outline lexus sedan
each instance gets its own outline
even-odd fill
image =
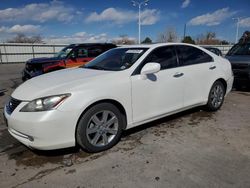
[[[163,117],[198,106],[205,106],[208,111],[216,111],[222,106],[225,96],[232,89],[233,77],[230,62],[203,48],[193,45],[178,43],[126,46],[112,49],[99,56],[82,67],[63,70],[46,74],[27,81],[18,87],[12,94],[10,99],[7,103],[4,110],[9,133],[19,141],[31,148],[43,150],[59,149],[78,145],[83,149],[90,152],[99,152],[112,147],[119,141],[122,131]]]

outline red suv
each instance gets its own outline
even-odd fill
[[[104,52],[108,50],[116,47],[116,45],[109,43],[91,43],[85,44],[87,43],[83,44],[72,44],[64,48],[58,53],[54,57],[48,58],[35,58],[31,59],[26,62],[26,65],[22,73],[22,77],[23,81],[39,75],[57,70],[84,65],[85,64],[99,55]]]

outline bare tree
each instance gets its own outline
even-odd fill
[[[114,39],[113,38],[112,43],[120,45],[125,44],[131,45],[129,44],[135,44],[136,43],[135,39],[131,38],[130,39],[127,35],[123,34],[125,35],[120,35],[119,38]]]
[[[207,32],[204,34],[199,35],[196,40],[196,43],[202,45],[217,45],[222,43],[222,41],[216,38],[216,34],[217,33],[213,32],[209,31],[211,32]]]
[[[43,43],[42,39],[40,35],[37,35],[29,37],[23,34],[19,34],[17,35],[13,38],[6,41],[9,43]]]
[[[166,32],[159,33],[157,40],[157,42],[164,42],[162,43],[167,42],[177,42],[177,38],[178,38],[176,31],[177,30],[173,27],[169,27],[164,31]]]

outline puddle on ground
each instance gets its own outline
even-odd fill
[[[34,153],[30,150],[25,150],[20,152],[16,152],[9,155],[9,159],[11,160],[15,160],[17,166],[26,166],[39,167],[43,166],[48,163],[56,164],[60,164],[63,159],[63,156],[40,156]]]
[[[45,151],[47,152],[41,151],[33,151],[27,148],[26,149],[18,152],[14,152],[8,155],[9,159],[11,160],[15,160],[18,167],[35,167],[40,168],[38,167],[43,167],[48,164],[52,164],[61,165],[65,167],[69,167],[75,164],[78,164],[84,162],[95,160],[104,155],[104,152],[92,154],[91,153],[87,153],[83,151],[78,151],[74,148],[67,149],[58,151],[58,154],[56,153],[57,151]]]
[[[116,151],[121,151],[121,153],[129,151],[134,149],[139,145],[144,144],[141,142],[141,138],[146,134],[148,133],[146,132],[148,131],[144,130],[143,131],[135,133],[136,134],[128,135],[124,135],[124,137],[122,137],[120,142],[119,143],[116,147]]]
[[[212,112],[200,111],[198,112],[192,113],[190,116],[189,122],[188,124],[192,126],[196,126],[199,125],[200,122],[205,120],[206,121],[213,119],[214,119],[214,113]]]
[[[64,167],[62,166],[58,166],[58,167],[47,169],[39,171],[39,172],[30,178],[14,186],[12,186],[12,188],[16,188],[21,186],[25,184],[33,181],[37,181],[42,178],[50,174],[55,171],[60,169]]]

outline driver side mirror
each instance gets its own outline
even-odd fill
[[[142,75],[145,80],[147,76],[147,75],[156,73],[160,71],[161,67],[162,66],[158,63],[154,62],[148,62],[150,63],[146,63],[143,67],[141,71],[141,75]]]

